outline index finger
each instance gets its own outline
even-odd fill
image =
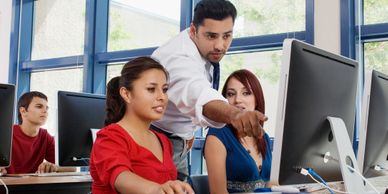
[[[252,128],[251,130],[254,137],[257,138],[262,138],[262,137],[264,133],[261,123],[265,121],[259,119],[263,119],[267,120],[268,119],[265,115],[258,111],[255,111],[255,118],[251,118],[250,121],[250,125],[251,123]]]
[[[267,121],[268,119],[268,117],[264,114],[259,111],[255,110],[257,111],[255,111],[257,116],[260,121]]]

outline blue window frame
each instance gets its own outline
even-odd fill
[[[340,0],[341,20],[341,54],[345,56],[359,61],[360,67],[359,75],[362,79],[359,79],[359,87],[363,89],[365,66],[364,55],[364,43],[369,42],[375,42],[384,40],[387,41],[388,39],[388,23],[364,24],[363,20],[364,15],[363,10],[364,0],[351,1],[345,0]],[[361,98],[363,91],[360,89],[358,93],[356,122],[353,143],[354,141],[354,149],[357,154],[358,148],[358,133],[359,125],[361,117],[360,112],[361,102]]]

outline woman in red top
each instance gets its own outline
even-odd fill
[[[167,137],[159,133],[149,129],[152,121],[160,119],[163,115],[168,100],[166,92],[168,88],[168,75],[165,69],[157,62],[151,58],[147,57],[141,57],[128,62],[123,68],[120,76],[114,78],[107,84],[107,116],[105,122],[106,127],[98,132],[96,141],[92,149],[90,165],[90,173],[93,178],[92,191],[93,194],[108,193],[134,193],[138,194],[145,193],[155,194],[194,193],[190,186],[186,183],[176,180],[177,176],[177,172],[172,159],[172,146]]]

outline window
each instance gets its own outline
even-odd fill
[[[158,46],[162,44],[172,37],[179,33],[180,29],[180,0],[166,0],[162,1],[148,0],[110,0],[109,21],[108,51],[129,50],[133,49]]]
[[[305,31],[305,7],[306,5],[305,0],[292,0],[294,1],[282,0],[231,0],[231,1],[236,7],[238,14],[235,22],[234,37],[241,37],[263,35],[299,31]]]
[[[388,38],[388,12],[386,11],[388,8],[388,0],[362,0],[360,1],[345,1],[341,3],[341,32],[342,30],[341,39],[341,54],[354,59],[358,60],[361,68],[361,77],[359,80],[359,87],[363,88],[364,76],[365,70],[370,70],[374,69],[388,74],[388,69],[386,63],[387,59],[386,52],[388,45],[386,41]],[[354,148],[357,150],[358,130],[361,117],[361,102],[363,89],[359,90],[358,91],[357,111],[356,119]]]
[[[84,42],[85,14],[85,0],[41,0],[37,1],[34,1],[33,32],[32,59],[37,59],[52,58],[83,54]]]
[[[388,57],[387,53],[388,49],[388,41],[384,41],[386,42],[370,42],[364,43],[364,59],[365,69],[371,70],[372,69],[379,71],[383,73],[388,74],[388,63],[387,65]]]
[[[386,0],[364,0],[364,24],[368,24],[387,23],[388,21],[388,1]]]
[[[82,90],[82,68],[76,68],[72,69],[56,70],[36,72],[31,73],[31,80],[30,91],[39,91],[45,94],[48,98],[48,105],[49,107],[48,116],[49,114],[46,124],[42,127],[47,129],[51,135],[56,135],[57,127],[57,111],[58,113],[57,104],[57,92],[60,90],[68,91],[81,92]]]
[[[107,70],[107,75],[106,84],[113,78],[117,76],[120,76],[122,68],[123,68],[124,64],[120,64],[122,63],[118,64],[108,65]]]
[[[364,32],[359,40],[359,45],[363,45],[364,67],[365,69],[370,70],[374,69],[383,73],[388,74],[388,67],[387,63],[388,59],[387,53],[388,45],[388,41],[382,41],[388,39],[388,26],[387,28],[388,20],[388,0],[363,0],[363,18],[364,24],[360,26]]]

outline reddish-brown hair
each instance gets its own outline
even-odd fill
[[[263,91],[260,83],[256,76],[251,72],[250,71],[245,69],[235,71],[226,79],[225,84],[222,90],[222,95],[226,98],[227,86],[231,78],[235,78],[236,79],[244,85],[244,87],[248,89],[254,95],[255,99],[255,110],[256,110],[264,114],[265,114],[265,103]],[[266,143],[262,137],[261,139],[257,139],[256,142],[258,148],[258,152],[262,154],[263,159],[264,159],[266,150]],[[237,137],[237,133],[236,129],[231,126],[236,137]],[[262,121],[260,122],[261,126],[264,126],[264,122]]]

